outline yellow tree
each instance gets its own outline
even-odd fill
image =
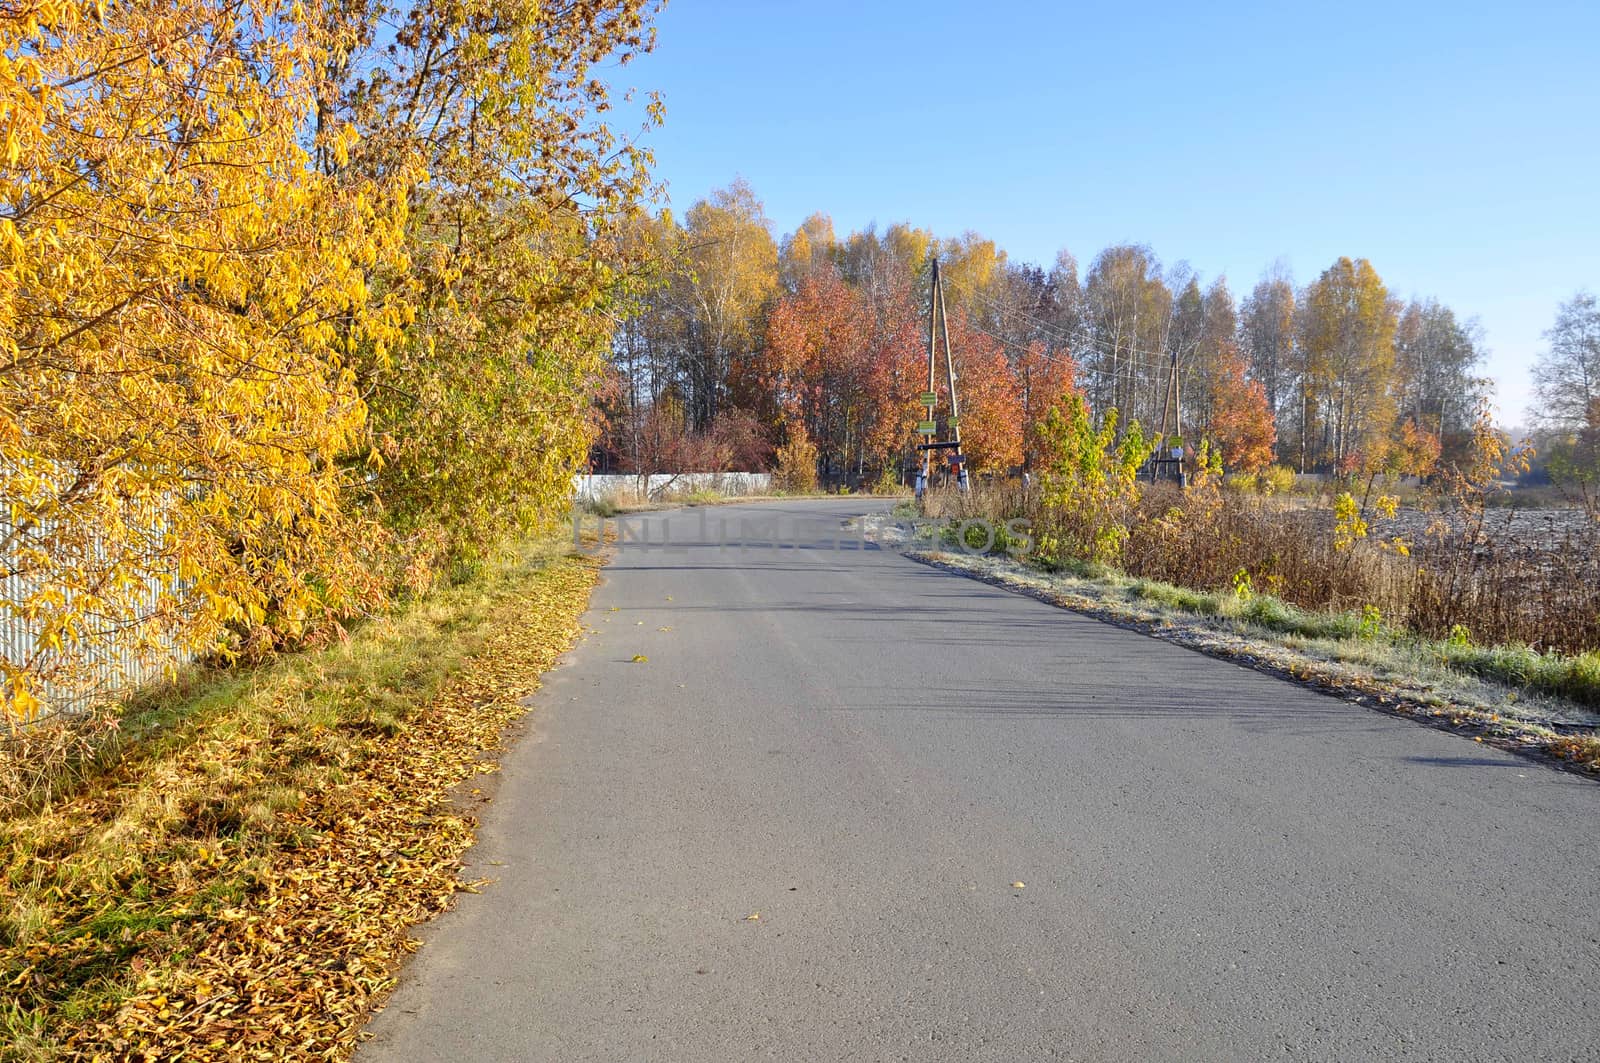
[[[361,139],[347,166],[325,157],[328,171],[398,185],[411,205],[407,269],[374,271],[373,287],[403,292],[418,314],[391,356],[363,347],[356,362],[362,394],[370,405],[384,467],[369,481],[370,499],[399,538],[412,581],[424,582],[443,567],[473,560],[514,530],[548,518],[563,507],[594,434],[591,412],[618,311],[647,246],[624,238],[649,191],[649,153],[608,125],[612,88],[595,74],[601,64],[623,64],[653,46],[650,0],[590,0],[561,6],[506,0],[459,0],[444,4],[348,0],[331,14],[332,36],[348,43],[318,108],[323,126],[355,129]],[[374,40],[371,26],[395,26],[392,39]],[[651,101],[645,122],[660,121],[659,101]]]
[[[1340,258],[1307,288],[1300,344],[1304,347],[1308,418],[1315,418],[1309,444],[1324,464],[1340,470],[1365,452],[1377,452],[1387,438],[1396,415],[1392,391],[1395,356],[1394,343],[1397,313],[1380,278],[1368,260]]]
[[[374,590],[361,548],[372,541],[340,505],[348,474],[337,461],[363,444],[364,407],[341,353],[353,341],[381,355],[405,313],[367,289],[365,269],[393,254],[404,205],[363,181],[331,182],[317,173],[300,138],[328,55],[289,4],[269,0],[172,0],[157,5],[57,1],[11,4],[0,18],[0,104],[7,141],[0,162],[0,497],[0,563],[12,589],[2,607],[26,621],[33,647],[1,663],[12,712],[30,714],[42,679],[81,689],[97,676],[87,664],[102,643],[231,650],[296,635],[323,616],[361,606]],[[349,138],[329,135],[319,146],[333,160],[347,157]]]
[[[796,231],[784,239],[779,254],[780,277],[785,291],[797,292],[803,281],[821,271],[834,269],[842,249],[835,235],[831,218],[823,213],[815,213],[806,219]]]
[[[694,406],[692,413],[697,424],[705,426],[724,406],[729,378],[741,375],[741,363],[750,358],[762,332],[766,310],[778,291],[778,254],[764,207],[747,182],[740,179],[693,205],[685,216],[687,247],[685,252],[686,308],[695,332],[695,355],[688,367]]]

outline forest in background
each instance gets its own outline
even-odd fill
[[[1153,434],[1163,423],[1191,449],[1208,439],[1231,471],[1251,473],[1276,462],[1302,473],[1417,473],[1465,461],[1490,384],[1480,374],[1485,342],[1475,320],[1432,298],[1402,300],[1365,258],[1341,258],[1303,286],[1275,267],[1239,298],[1223,276],[1207,280],[1185,262],[1165,266],[1148,246],[1127,243],[1102,250],[1084,266],[1064,249],[1048,267],[1012,261],[993,241],[971,232],[949,238],[905,223],[839,235],[827,214],[813,214],[794,232],[777,239],[754,188],[739,179],[676,216],[665,210],[631,228],[656,268],[614,340],[604,434],[592,464],[598,471],[765,468],[777,448],[799,434],[817,448],[820,475],[827,483],[865,485],[903,481],[926,375],[929,261],[940,258],[958,366],[964,448],[974,471],[998,474],[1031,467],[1037,460],[1036,425],[1067,392],[1081,393],[1098,417],[1113,409]],[[1539,449],[1568,454],[1600,420],[1600,311],[1581,293],[1563,307],[1538,379],[1545,412]],[[1176,358],[1182,410],[1167,412],[1168,378]]]

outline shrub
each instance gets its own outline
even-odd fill
[[[817,449],[800,423],[796,422],[790,425],[788,440],[778,451],[774,482],[779,490],[786,493],[799,494],[816,492],[818,486],[817,465]]]
[[[1273,465],[1259,473],[1258,486],[1263,495],[1286,495],[1292,492],[1296,482],[1296,473],[1291,469],[1282,465]]]
[[[1268,595],[1255,595],[1248,600],[1244,606],[1241,615],[1245,620],[1267,629],[1278,632],[1286,632],[1294,630],[1298,622],[1295,611],[1280,600]]]
[[[1092,426],[1087,404],[1081,395],[1071,394],[1049,411],[1039,433],[1043,458],[1040,485],[1041,512],[1040,551],[1047,556],[1068,556],[1109,564],[1119,563],[1129,532],[1130,517],[1141,495],[1135,475],[1152,450],[1136,421],[1117,439],[1118,413],[1108,409],[1098,430]]]

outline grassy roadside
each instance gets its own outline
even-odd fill
[[[473,775],[492,770],[503,727],[525,711],[518,704],[580,632],[578,617],[597,578],[597,559],[566,555],[559,540],[528,545],[467,583],[436,592],[358,627],[344,643],[240,672],[193,675],[133,707],[119,720],[117,749],[46,804],[10,813],[0,826],[0,1060],[326,1058],[346,1052],[407,947],[406,929],[452,903],[460,857],[472,838]]]
[[[1322,689],[1387,712],[1419,719],[1498,747],[1546,757],[1589,773],[1600,773],[1600,655],[1543,655],[1523,647],[1483,647],[1424,639],[1385,627],[1378,618],[1357,613],[1323,614],[1300,609],[1265,595],[1200,591],[1123,575],[1095,566],[1055,572],[1004,557],[933,549],[911,551],[908,556],[1205,652]]]

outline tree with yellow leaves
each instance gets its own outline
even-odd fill
[[[424,583],[443,568],[474,559],[513,531],[546,520],[564,505],[593,438],[591,411],[621,299],[639,262],[638,245],[623,238],[648,190],[649,154],[606,124],[611,89],[593,71],[603,60],[624,63],[653,45],[652,1],[594,0],[555,6],[500,0],[463,0],[443,5],[352,0],[334,14],[337,39],[351,41],[319,106],[326,125],[360,134],[347,166],[325,159],[330,174],[396,184],[411,204],[405,268],[379,265],[371,281],[379,290],[403,292],[416,316],[391,354],[362,346],[353,360],[361,393],[369,405],[382,463],[366,496],[397,537],[412,583]],[[393,41],[377,41],[370,27],[396,25]],[[647,121],[660,120],[659,102],[650,103]]]
[[[1307,446],[1322,460],[1341,470],[1351,461],[1381,449],[1395,421],[1395,404],[1390,388],[1395,358],[1396,310],[1379,275],[1368,260],[1341,257],[1306,289],[1300,341],[1306,362],[1304,380],[1306,420],[1314,426]]]
[[[349,479],[338,459],[363,449],[365,409],[342,353],[352,341],[383,352],[402,315],[366,287],[366,268],[393,255],[405,205],[358,181],[339,186],[318,173],[300,137],[324,56],[289,4],[268,0],[185,0],[129,5],[59,1],[13,4],[0,19],[0,108],[7,139],[0,165],[0,498],[0,564],[12,590],[0,604],[34,633],[33,650],[0,662],[12,713],[30,715],[41,679],[82,686],[91,649],[101,642],[227,650],[300,634],[321,616],[358,607],[373,595],[358,520],[341,503]],[[351,142],[333,135],[320,148],[342,158]]]
[[[0,13],[0,105],[6,137],[0,179],[0,568],[8,590],[0,606],[29,632],[29,646],[0,662],[10,713],[29,716],[47,685],[71,693],[112,677],[95,663],[108,645],[145,655],[265,650],[378,602],[402,563],[416,584],[563,504],[590,437],[590,399],[611,330],[610,306],[630,273],[617,233],[648,189],[648,154],[607,127],[608,89],[593,68],[651,47],[650,2],[586,0],[556,8],[497,0],[392,4],[377,0],[172,0],[127,6],[72,0],[25,1]]]

